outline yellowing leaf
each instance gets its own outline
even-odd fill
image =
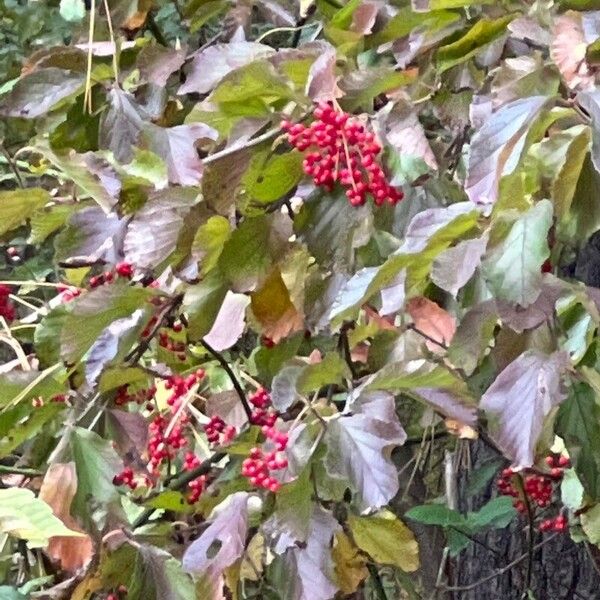
[[[390,511],[384,510],[372,516],[365,517],[349,516],[348,523],[353,537],[358,547],[370,555],[377,563],[394,565],[407,572],[413,572],[419,568],[419,547],[411,530]]]
[[[290,334],[303,328],[303,318],[291,301],[289,292],[283,281],[279,270],[274,270],[264,283],[261,288],[251,295],[251,307],[255,316],[263,327],[263,334],[271,339],[276,343]]]
[[[366,561],[364,557],[360,555],[357,549],[352,543],[348,536],[342,531],[337,533],[332,551],[332,555],[337,582],[340,589],[344,594],[350,594],[354,593],[363,579],[365,579],[368,573],[366,566]]]
[[[241,562],[239,575],[240,579],[248,579],[254,581],[258,581],[264,569],[264,558],[266,550],[265,540],[263,534],[257,533],[250,541],[247,547]]]
[[[45,475],[39,494],[39,499],[45,501],[52,509],[55,516],[73,530],[83,533],[70,513],[71,504],[77,490],[77,477],[74,462],[68,463],[56,463],[51,465]],[[92,556],[93,550],[92,542],[89,536],[85,535],[84,537],[61,536],[54,536],[50,539],[47,552],[53,559],[59,560],[62,568],[67,571],[75,571],[89,562]]]

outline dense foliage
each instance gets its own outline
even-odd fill
[[[600,241],[600,86],[600,3],[594,0],[347,0],[67,0],[39,2],[0,0],[0,232],[3,246],[0,309],[0,597],[122,600],[420,598],[456,590],[461,555],[492,531],[511,525],[525,553],[515,561],[501,560],[486,580],[515,569],[522,574],[517,593],[533,599],[534,550],[561,535],[589,549],[600,543]],[[492,458],[472,468],[469,451],[480,443]]]

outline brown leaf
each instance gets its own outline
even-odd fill
[[[77,477],[74,462],[52,464],[46,473],[38,497],[43,500],[52,508],[54,515],[59,518],[68,528],[84,533],[70,513],[70,507],[77,490]],[[77,537],[56,536],[51,538],[47,550],[49,556],[60,562],[62,569],[69,571],[76,571],[85,565],[91,560],[93,552],[92,540],[89,536]]]
[[[343,531],[339,531],[336,535],[334,545],[332,549],[332,556],[334,563],[334,569],[336,580],[341,591],[345,594],[353,594],[368,574],[365,555],[361,555],[350,539]]]
[[[414,321],[414,325],[417,330],[431,339],[426,342],[427,348],[433,352],[443,352],[444,346],[448,346],[456,330],[456,323],[454,318],[446,311],[440,307],[434,302],[422,296],[418,296],[409,300],[406,305],[406,309]]]
[[[304,329],[304,321],[303,317],[291,301],[289,291],[285,285],[279,270],[275,270],[263,284],[261,288],[251,295],[251,307],[254,314],[263,327],[263,335],[272,339],[275,344],[283,338],[296,331]]]
[[[553,36],[550,48],[550,56],[558,68],[565,82],[570,89],[589,89],[594,87],[594,74],[585,60],[587,44],[584,31],[581,12],[567,11],[566,13],[556,18],[554,24],[552,32]]]

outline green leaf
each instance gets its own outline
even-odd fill
[[[201,338],[210,331],[224,300],[228,290],[223,280],[222,275],[218,270],[213,270],[206,278],[199,283],[188,287],[185,293],[183,301],[183,307],[188,316],[188,333],[191,340],[197,340]]]
[[[60,103],[79,91],[85,82],[83,74],[53,67],[43,69],[36,70],[20,78],[10,92],[0,99],[0,114],[6,117],[35,118],[45,115]]]
[[[441,504],[427,504],[413,507],[405,513],[406,517],[415,521],[428,525],[437,525],[445,528],[450,527],[463,527],[465,523],[465,519],[460,513]]]
[[[374,561],[381,564],[387,564],[396,566],[406,572],[415,572],[419,567],[419,546],[411,530],[390,511],[385,510],[368,517],[358,517],[351,514],[348,519],[348,526],[356,544],[359,548],[371,556]]]
[[[110,441],[102,439],[98,434],[76,426],[70,433],[69,443],[72,459],[75,463],[77,476],[77,491],[71,506],[72,513],[79,517],[87,527],[93,526],[94,510],[100,508],[106,510],[107,505],[118,502],[119,495],[117,489],[113,483],[113,477],[122,470],[123,466],[122,460],[117,455]]]
[[[426,364],[416,370],[407,372],[405,366],[402,362],[395,362],[387,365],[369,379],[365,389],[368,390],[385,390],[396,392],[418,388],[437,388],[460,389],[464,387],[459,379],[451,372],[443,367]]]
[[[0,532],[22,539],[27,540],[29,548],[43,547],[47,545],[50,537],[59,536],[81,537],[83,534],[69,529],[54,515],[50,506],[43,501],[35,497],[32,491],[24,488],[12,488],[0,489]]]
[[[31,217],[38,209],[42,207],[49,201],[50,197],[46,190],[39,188],[29,188],[10,191],[0,191],[0,235],[23,224],[25,220]]]
[[[83,0],[60,0],[60,7],[59,11],[61,16],[68,22],[78,22],[84,19],[86,9]]]
[[[39,209],[31,215],[30,222],[31,231],[28,239],[28,243],[33,244],[40,244],[46,240],[49,236],[59,229],[63,227],[76,208],[75,206],[67,204],[59,204],[43,209]]]
[[[16,589],[12,587],[2,585],[0,588],[0,600],[29,600],[29,595],[25,595],[21,593]]]
[[[287,221],[280,215],[273,215],[246,219],[231,235],[225,243],[221,254],[218,263],[223,273],[237,291],[246,291],[254,288],[260,279],[266,275],[271,265],[282,257],[287,247],[287,241],[290,234]]]
[[[202,267],[202,274],[206,275],[209,272],[216,266],[225,244],[231,235],[231,231],[229,222],[225,217],[219,216],[212,216],[198,230],[192,244],[192,252],[198,257]]]
[[[116,320],[129,317],[136,311],[146,307],[146,303],[152,294],[148,289],[133,287],[121,282],[115,282],[114,284],[97,288],[77,298],[71,302],[70,310],[64,321],[61,334],[61,353],[64,359],[71,362],[79,361],[96,341],[102,332]]]
[[[274,103],[280,100],[294,100],[298,99],[290,86],[283,79],[271,64],[265,61],[256,61],[240,68],[225,76],[209,97],[208,102],[217,105],[226,116],[242,117],[261,116],[269,113],[269,107]]]
[[[510,301],[525,307],[534,302],[540,294],[542,277],[541,270],[542,265],[549,255],[547,235],[552,224],[553,210],[551,202],[543,199],[516,220],[505,239],[488,253],[483,265],[484,275],[491,289],[498,298]]]
[[[558,435],[562,437],[568,450],[576,472],[587,494],[596,500],[600,498],[600,408],[597,403],[595,394],[592,388],[584,382],[578,382],[571,386],[568,397],[559,408],[556,420],[555,430]]]
[[[40,396],[49,399],[54,395],[65,391],[65,385],[52,376],[56,369],[45,371],[27,371],[15,370],[4,374],[0,374],[0,407],[8,406],[17,396],[20,396],[22,401],[27,401]]]
[[[468,60],[474,56],[486,46],[500,37],[506,32],[506,27],[514,17],[509,15],[493,20],[483,18],[476,22],[474,26],[462,37],[456,41],[439,49],[436,55],[436,63],[441,73],[451,68]]]
[[[518,514],[514,507],[512,498],[505,496],[499,496],[489,501],[478,511],[474,513],[469,513],[466,523],[470,528],[476,531],[487,527],[500,528],[505,528],[513,519]]]
[[[415,12],[412,7],[406,6],[399,9],[396,15],[389,20],[384,26],[382,30],[378,32],[368,39],[368,43],[372,47],[396,40],[408,35],[417,27],[428,34],[434,33],[460,21],[460,13],[445,10],[426,13]],[[436,2],[441,0],[430,0],[430,2]]]
[[[143,179],[153,184],[156,189],[161,189],[167,186],[168,182],[168,174],[167,167],[163,159],[154,153],[147,150],[142,150],[135,148],[133,152],[133,159],[126,165],[122,165],[123,170],[130,176]]]
[[[581,523],[583,530],[592,544],[599,545],[600,543],[600,504],[596,504],[581,514]]]
[[[247,171],[242,179],[244,190],[243,198],[251,207],[253,203],[261,205],[271,203],[281,198],[295,187],[305,175],[302,168],[303,154],[297,151],[288,152],[283,154],[272,154],[268,149],[266,151],[254,154]]]
[[[397,71],[390,67],[381,66],[362,71],[352,71],[340,81],[340,86],[346,94],[341,101],[344,109],[352,113],[361,109],[368,111],[372,109],[374,99],[379,95],[397,90],[414,82],[415,74],[410,71]]]
[[[296,540],[303,542],[307,539],[310,529],[311,516],[314,508],[312,499],[313,487],[310,479],[311,471],[310,466],[306,466],[294,481],[283,485],[277,494],[273,516],[269,519],[267,527],[273,531],[282,532]]]
[[[325,355],[322,361],[318,363],[306,366],[300,374],[297,383],[298,391],[302,394],[307,394],[310,392],[315,391],[326,385],[333,384],[341,384],[346,379],[350,380],[352,377],[348,366],[338,353],[330,353]]]
[[[45,405],[33,410],[30,404],[22,402],[18,405],[3,412],[0,420],[2,424],[0,431],[0,457],[7,456],[24,443],[33,438],[49,427],[51,421],[64,411],[64,405],[47,399]]]
[[[561,500],[564,505],[572,511],[576,511],[580,509],[583,503],[584,497],[584,488],[574,469],[566,469],[563,474],[563,478],[560,485],[561,496]]]

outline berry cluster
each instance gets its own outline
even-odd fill
[[[89,286],[93,289],[105,284],[109,284],[115,281],[118,276],[125,279],[131,279],[134,273],[134,269],[132,265],[128,263],[122,262],[116,265],[114,271],[107,271],[100,275],[91,277],[89,281]]]
[[[182,458],[181,451],[189,446],[189,442],[186,436],[186,427],[190,421],[186,411],[179,411],[183,397],[205,378],[205,372],[201,369],[187,376],[175,375],[168,377],[165,383],[165,389],[172,391],[167,400],[170,409],[164,414],[156,414],[152,419],[148,428],[149,434],[147,448],[149,461],[148,468],[149,473],[156,479],[160,476],[160,469],[163,464],[172,462],[179,458],[182,462],[183,471],[191,471],[199,465],[199,461],[196,455],[188,450]],[[150,410],[154,410],[154,405],[148,401],[154,397],[156,390],[155,386],[132,394],[128,393],[127,386],[123,386],[117,393],[116,404],[123,404],[130,401],[138,403],[149,402],[146,407]],[[138,482],[132,469],[128,467],[113,478],[114,485],[125,485],[132,489],[136,489]],[[188,485],[191,492],[187,502],[193,503],[197,501],[206,485],[206,476],[191,481]],[[153,484],[151,478],[146,474],[142,474],[144,484],[150,488]]]
[[[0,317],[2,317],[8,322],[12,322],[16,317],[16,310],[14,306],[9,297],[11,293],[11,289],[6,285],[0,284]]]
[[[513,504],[518,511],[523,514],[527,512],[527,503],[532,508],[544,509],[551,505],[555,490],[555,484],[563,478],[564,468],[571,466],[568,457],[551,455],[545,458],[546,465],[551,469],[548,473],[538,473],[528,470],[521,474],[522,480],[522,491],[516,483],[517,472],[510,468],[503,469],[497,484],[498,489],[500,493],[514,498]],[[559,515],[557,517],[541,521],[539,527],[540,531],[563,531],[567,525],[566,517]]]
[[[213,445],[225,444],[231,441],[236,436],[237,432],[236,428],[234,426],[226,424],[224,420],[218,415],[213,415],[210,420],[204,427],[208,442]]]
[[[271,408],[271,398],[269,392],[261,387],[256,392],[249,396],[249,401],[254,408],[250,421],[253,424],[259,425],[269,447],[266,451],[262,448],[256,447],[251,450],[248,458],[243,461],[242,468],[242,475],[248,478],[253,486],[265,488],[272,492],[277,492],[281,484],[270,472],[285,469],[288,465],[287,457],[277,454],[286,451],[288,440],[288,434],[277,429],[276,425],[278,414]]]
[[[394,205],[403,198],[403,193],[389,184],[379,160],[382,149],[377,142],[373,133],[366,130],[365,126],[347,113],[335,109],[331,103],[322,102],[316,107],[313,113],[315,119],[309,126],[284,120],[281,125],[287,133],[289,143],[301,152],[307,152],[303,164],[304,172],[313,178],[315,184],[331,191],[337,181],[346,189],[346,196],[353,206],[365,205],[369,194],[378,207],[386,202]]]
[[[114,401],[117,406],[122,406],[129,403],[135,403],[140,405],[151,401],[156,393],[156,387],[154,386],[148,388],[140,389],[131,393],[129,391],[129,384],[119,387]],[[152,403],[146,407],[151,411],[153,407]]]

